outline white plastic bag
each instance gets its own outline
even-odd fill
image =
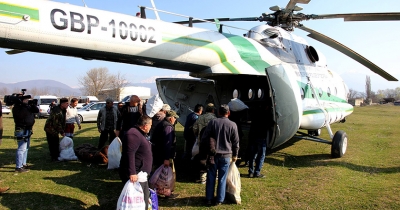
[[[117,206],[117,210],[141,210],[145,209],[145,204],[143,190],[139,182],[135,182],[133,183],[129,180],[128,180],[125,185],[122,191],[118,200]]]
[[[162,109],[163,104],[164,104],[162,100],[159,96],[159,94],[157,94],[150,98],[149,98],[146,104],[146,114],[151,118]]]
[[[245,109],[248,109],[248,106],[245,104],[240,99],[236,98],[235,99],[231,99],[231,100],[228,104],[230,111],[241,111]]]
[[[228,170],[226,185],[227,183],[226,190],[226,198],[232,202],[236,203],[237,204],[241,204],[241,199],[240,195],[241,187],[240,173],[235,163],[236,162],[231,162],[231,163]]]
[[[119,168],[121,156],[122,156],[122,143],[118,136],[111,142],[111,143],[108,148],[108,155],[107,153],[108,159],[108,169],[112,169]]]
[[[192,158],[194,158],[198,153],[199,155],[199,143],[197,138],[192,149]]]
[[[78,159],[76,155],[75,154],[73,147],[73,142],[71,138],[65,136],[61,141],[59,147],[60,153],[60,157],[59,155],[58,160],[62,161],[67,160],[65,161],[72,160],[76,160]]]

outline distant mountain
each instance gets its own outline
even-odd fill
[[[65,84],[54,80],[31,80],[29,81],[20,82],[14,83],[0,83],[0,95],[8,95],[16,92],[20,92],[22,88],[23,89],[27,89],[26,94],[36,95],[40,94],[44,94],[55,95],[59,97],[67,96],[78,96],[82,95],[80,90],[77,88],[72,88]],[[151,83],[139,83],[129,84],[129,86],[133,86],[148,87],[151,91],[151,95],[154,95],[158,93],[155,82]],[[4,90],[7,88],[7,91]]]
[[[65,96],[77,96],[81,95],[81,90],[72,88],[65,84],[54,80],[29,80],[31,81],[26,81],[14,83],[0,83],[0,86],[1,94],[7,95],[16,92],[20,92],[22,88],[23,89],[27,89],[26,94],[36,95],[41,94],[46,94],[55,95],[60,97]],[[7,88],[8,93],[5,93],[5,88]]]

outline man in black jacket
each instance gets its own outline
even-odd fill
[[[0,110],[0,146],[2,142],[3,131],[2,114],[2,110]],[[0,187],[0,194],[1,194],[9,190],[11,188],[9,187]],[[2,105],[0,100],[0,106]]]
[[[120,116],[117,121],[117,125],[115,134],[117,135],[115,136],[124,136],[123,132],[124,132],[135,126],[137,124],[138,120],[143,114],[142,106],[140,103],[140,98],[136,95],[132,95],[129,102],[123,106],[121,110],[120,111]]]
[[[137,125],[125,132],[122,138],[122,154],[120,162],[119,174],[121,179],[124,184],[129,180],[132,182],[136,182],[138,178],[137,174],[141,171],[145,172],[149,175],[151,171],[152,167],[152,160],[151,144],[145,137],[149,132],[151,128],[152,123],[152,119],[146,115],[142,115],[138,120]],[[144,182],[139,182],[142,187],[144,195],[144,200],[148,201],[150,192],[149,191],[148,181]],[[148,207],[148,202],[145,202],[146,204],[145,209],[149,208]]]
[[[30,138],[32,134],[32,128],[35,122],[34,113],[38,113],[39,111],[38,107],[34,104],[28,104],[29,99],[27,98],[22,101],[17,102],[12,109],[13,116],[15,124],[15,136],[17,139],[18,144],[18,148],[16,154],[16,167],[15,172],[23,173],[24,172],[28,172],[27,166],[27,162],[28,150],[30,146]]]
[[[166,118],[157,125],[151,138],[153,157],[153,164],[156,169],[162,165],[168,167],[174,168],[173,164],[173,160],[175,157],[176,138],[174,125],[176,121],[179,117],[175,111],[170,110],[166,114]],[[174,199],[180,195],[178,194],[171,194],[170,196],[166,196],[166,198]]]

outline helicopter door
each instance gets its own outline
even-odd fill
[[[156,81],[157,88],[160,96],[164,103],[170,104],[172,110],[176,111],[179,116],[178,121],[183,125],[185,125],[187,115],[193,112],[193,108],[194,108],[196,104],[201,104],[204,106],[209,103],[219,104],[216,93],[215,88],[215,84],[213,80],[188,79],[176,78],[157,78]]]
[[[291,79],[291,75],[287,75],[286,71],[282,65],[277,65],[266,68],[266,75],[269,82],[272,93],[272,104],[276,105],[273,106],[274,120],[275,123],[272,137],[270,142],[268,146],[270,148],[275,148],[282,144],[294,136],[298,129],[300,124],[300,111],[298,106],[302,104],[297,102],[297,98],[301,96],[296,96],[295,90],[298,90],[297,83]]]

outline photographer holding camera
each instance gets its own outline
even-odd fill
[[[37,105],[37,100],[30,100],[31,96],[29,95],[24,96],[26,89],[22,89],[22,94],[14,94],[10,97],[7,97],[7,103],[14,103],[14,107],[12,109],[13,116],[15,124],[15,136],[17,139],[18,144],[18,148],[16,154],[16,167],[15,172],[23,173],[29,171],[27,164],[27,160],[28,150],[30,146],[30,138],[32,134],[32,128],[35,122],[34,114],[39,112]]]

